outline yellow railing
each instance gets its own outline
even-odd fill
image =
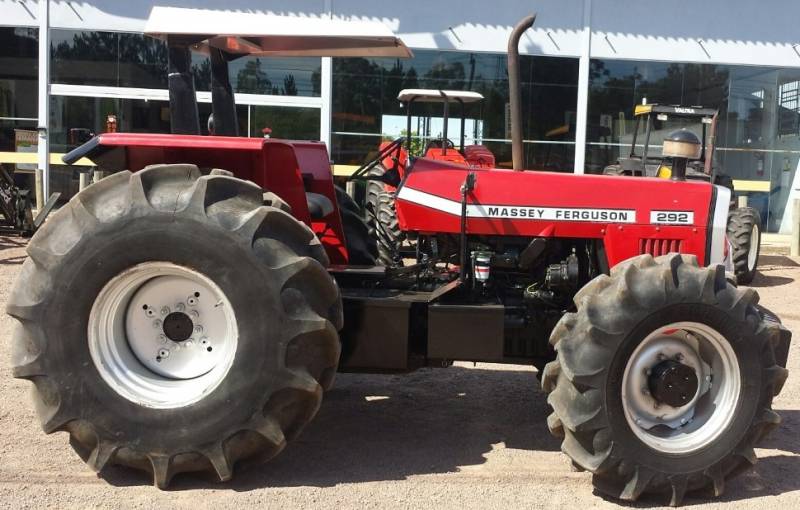
[[[764,180],[743,180],[733,179],[734,190],[742,192],[771,192],[771,182]],[[37,164],[38,160],[36,153],[13,152],[0,152],[0,163],[13,164]],[[352,175],[359,167],[359,165],[349,165],[333,164],[333,171],[334,175],[344,177]],[[50,163],[56,165],[63,165],[62,157],[64,153],[50,153]],[[89,158],[84,157],[77,161],[74,165],[81,166],[96,166]]]
[[[38,162],[38,156],[36,153],[28,152],[0,152],[0,163],[15,164],[29,164],[36,165]],[[63,165],[62,157],[66,154],[60,153],[50,153],[50,163],[54,165]],[[73,165],[79,166],[96,166],[89,158],[82,158]]]

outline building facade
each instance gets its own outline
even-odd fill
[[[261,137],[267,127],[276,138],[320,139],[328,143],[333,163],[343,169],[362,163],[384,138],[398,136],[404,128],[404,110],[395,98],[403,87],[473,90],[484,94],[485,102],[468,106],[465,135],[490,147],[500,165],[510,162],[506,44],[512,25],[533,10],[538,14],[536,25],[521,40],[526,168],[597,173],[627,150],[634,127],[633,107],[641,102],[706,106],[719,109],[715,164],[735,179],[736,187],[760,212],[767,231],[787,231],[791,224],[789,199],[797,196],[800,181],[800,39],[794,21],[800,17],[800,4],[791,0],[776,0],[766,5],[738,0],[687,3],[619,0],[497,0],[493,2],[405,0],[402,5],[362,0],[231,0],[223,5],[206,0],[49,2],[49,55],[39,56],[40,14],[34,0],[0,0],[0,155],[24,149],[23,139],[40,125],[38,102],[40,58],[48,58],[50,72],[48,129],[51,153],[65,153],[90,134],[108,130],[110,115],[119,131],[169,132],[166,45],[142,34],[150,10],[155,4],[189,8],[220,9],[299,16],[378,20],[390,27],[415,53],[411,60],[352,58],[242,58],[231,63],[231,79],[236,95],[241,134]],[[193,64],[202,120],[210,114],[210,67],[208,59],[198,53]],[[415,112],[413,135],[419,138],[435,136],[442,126],[441,112],[432,107]],[[54,186],[69,187],[74,177],[69,169],[53,169],[50,179]]]

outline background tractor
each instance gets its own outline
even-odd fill
[[[273,458],[314,417],[338,370],[398,373],[425,367],[447,367],[455,360],[532,364],[538,368],[553,411],[546,423],[576,467],[591,472],[598,491],[628,501],[650,492],[680,504],[686,492],[710,488],[719,496],[727,480],[756,461],[753,447],[781,421],[770,405],[784,383],[790,335],[773,315],[757,306],[758,294],[730,283],[722,265],[730,190],[710,183],[521,171],[521,137],[514,136],[514,170],[478,168],[427,158],[413,160],[396,190],[398,228],[417,237],[414,263],[403,267],[351,264],[354,241],[343,226],[344,210],[353,206],[337,199],[326,149],[321,143],[189,134],[197,126],[195,96],[189,70],[189,45],[205,45],[212,54],[214,118],[218,134],[233,125],[233,100],[220,58],[232,50],[264,52],[285,43],[308,50],[329,27],[305,18],[288,39],[285,21],[272,38],[242,31],[269,25],[246,14],[180,12],[180,19],[203,35],[170,42],[170,87],[175,135],[104,133],[72,152],[66,162],[87,156],[113,174],[79,193],[35,235],[7,308],[15,319],[13,376],[33,381],[35,405],[45,432],[66,431],[76,452],[97,472],[114,463],[150,472],[157,486],[165,488],[176,473],[209,471],[228,481],[238,462]],[[362,25],[335,32],[360,35],[354,40],[341,35],[316,53],[340,55],[345,45],[373,54],[409,54],[397,39],[366,34]],[[534,21],[531,15],[513,29],[511,47]],[[512,109],[519,109],[519,95],[512,93]]]
[[[466,105],[483,102],[484,97],[478,92],[432,89],[403,89],[397,96],[406,109],[406,125],[405,136],[394,140],[382,142],[376,155],[354,172],[350,179],[366,180],[365,207],[368,221],[374,232],[377,240],[378,260],[386,266],[402,266],[404,258],[413,257],[413,246],[404,245],[407,236],[399,229],[394,208],[394,194],[399,184],[405,177],[410,158],[420,156],[430,159],[481,168],[491,168],[495,166],[495,157],[485,146],[478,144],[466,145]],[[430,116],[418,118],[425,127],[413,129],[414,105],[419,103],[442,104],[442,129],[439,135],[426,139],[424,133],[430,129],[433,120]],[[459,143],[458,147],[448,136],[451,104],[458,104],[460,116]],[[422,139],[424,144],[419,154],[413,154],[414,136]]]
[[[714,164],[715,141],[718,113],[716,109],[693,106],[672,106],[652,104],[636,106],[634,112],[635,121],[629,154],[604,170],[606,175],[626,175],[671,178],[673,159],[654,152],[651,145],[662,145],[675,130],[684,130],[695,134],[700,141],[700,152],[687,160],[686,178],[707,181],[724,186],[733,191],[733,179]],[[760,245],[762,223],[759,211],[750,207],[737,207],[737,202],[732,197],[727,230],[735,276],[738,283],[749,284],[756,274]],[[641,152],[637,142],[640,135],[644,137],[641,143]]]

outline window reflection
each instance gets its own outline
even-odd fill
[[[19,27],[0,27],[0,118],[35,118],[37,114],[38,53],[37,30]]]
[[[229,76],[233,90],[239,93],[270,95],[282,95],[312,97],[319,97],[321,92],[320,83],[320,59],[307,57],[283,58],[248,57],[236,58],[229,63]],[[202,91],[210,91],[211,79],[210,59],[203,54],[192,53],[192,71],[194,75],[196,89]]]
[[[91,31],[55,30],[51,31],[52,82],[65,84],[146,88],[166,88],[168,63],[166,42],[141,34]],[[235,92],[246,93],[320,97],[320,58],[282,58],[240,57],[229,62],[230,81]],[[192,53],[192,66],[196,89],[200,91],[210,91],[211,74],[209,58],[201,53]]]
[[[376,149],[383,135],[387,135],[387,122],[394,123],[394,116],[405,116],[406,112],[396,99],[400,90],[407,88],[470,90],[480,92],[486,98],[484,102],[468,105],[465,114],[476,125],[480,125],[480,138],[495,154],[499,166],[510,166],[511,154],[507,117],[508,87],[506,56],[502,54],[484,54],[422,50],[415,50],[415,58],[408,60],[391,59],[339,58],[333,60],[333,159],[338,164],[359,164]],[[521,60],[522,90],[526,166],[571,172],[574,158],[574,124],[577,93],[577,59],[522,56]],[[413,116],[431,117],[430,125],[441,125],[442,106],[433,104],[414,104]],[[420,136],[434,136],[439,133],[418,132]],[[460,116],[457,105],[450,114]]]

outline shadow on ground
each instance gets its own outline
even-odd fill
[[[239,471],[232,484],[220,485],[193,475],[177,476],[169,488],[178,490],[213,487],[247,491],[267,486],[331,486],[341,483],[392,480],[401,480],[412,475],[454,472],[459,466],[478,465],[486,461],[484,455],[501,441],[508,448],[531,450],[559,451],[560,442],[551,436],[546,425],[546,418],[550,411],[533,371],[467,369],[460,366],[446,369],[425,369],[406,375],[339,374],[335,388],[327,394],[317,416],[297,440],[289,444],[278,457],[266,464]],[[126,469],[112,467],[104,476],[109,483],[126,486],[152,483],[148,476]]]
[[[788,277],[771,274],[775,271],[791,268],[800,267],[800,265],[789,257],[781,255],[760,255],[758,265],[758,270],[753,281],[747,286],[758,288],[782,286],[792,283],[795,279]]]
[[[795,475],[800,472],[800,440],[797,433],[800,428],[800,410],[781,410],[776,410],[782,418],[782,424],[763,441],[757,445],[758,462],[753,468],[728,481],[723,495],[716,499],[711,492],[702,490],[687,494],[682,506],[694,506],[711,502],[718,503],[745,500],[756,497],[773,496],[800,490],[800,477]],[[596,495],[614,503],[633,508],[649,508],[662,507],[665,503],[665,495],[646,495],[634,503],[627,503],[607,498],[595,491]],[[767,452],[764,450],[777,450],[781,453]]]
[[[17,250],[14,248],[23,248],[27,245],[27,240],[23,238],[19,238],[0,234],[0,265],[15,265],[22,264],[27,256],[24,251]]]

